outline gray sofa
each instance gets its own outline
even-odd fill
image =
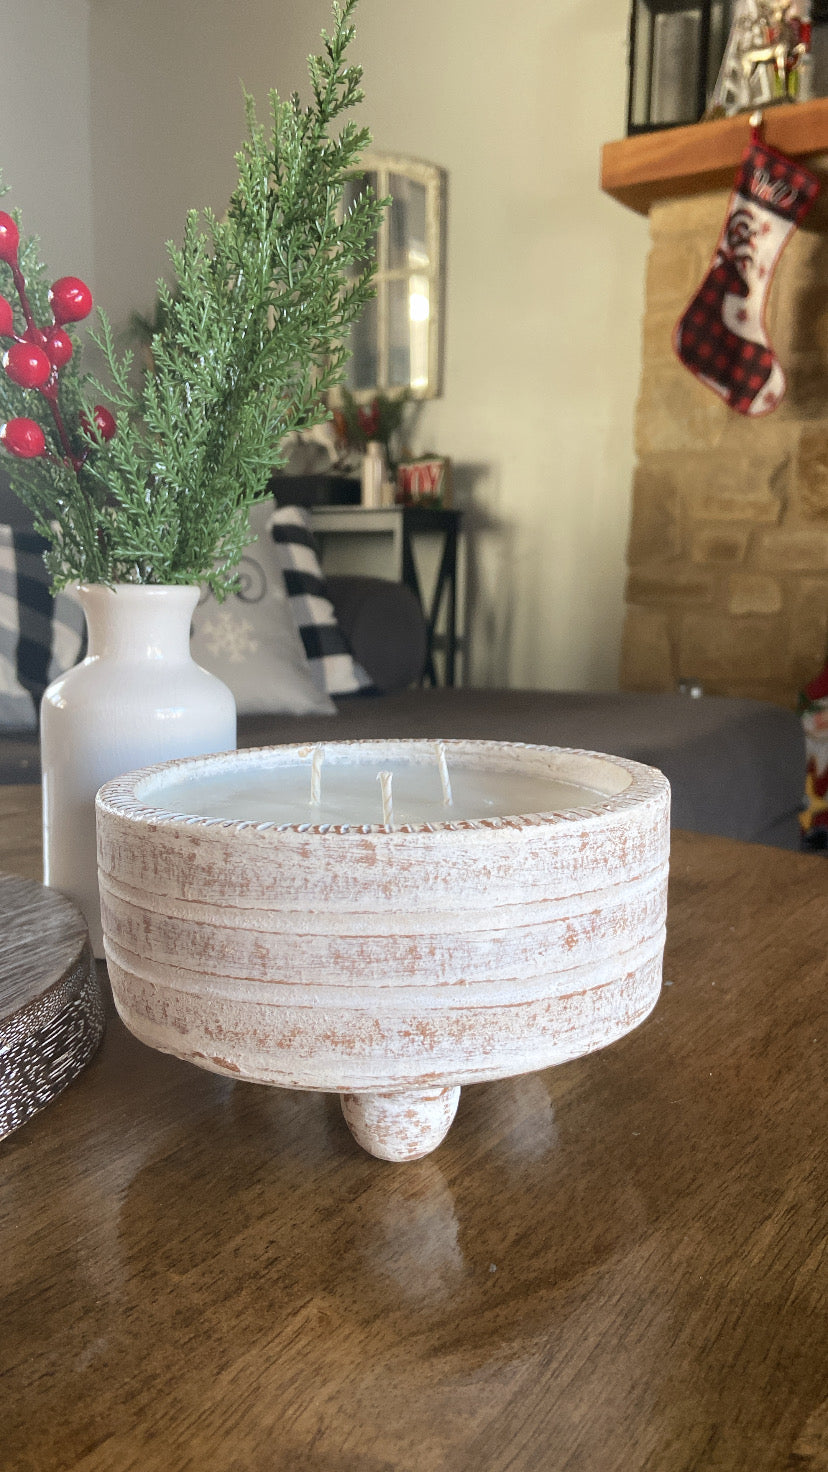
[[[579,747],[633,758],[660,768],[673,785],[673,825],[689,830],[791,848],[800,847],[797,813],[802,804],[805,772],[804,738],[801,724],[794,712],[750,700],[656,694],[429,688],[419,687],[425,656],[425,625],[414,595],[402,585],[368,577],[331,577],[327,583],[341,625],[359,662],[367,669],[379,693],[340,700],[336,717],[256,716],[239,719],[239,745],[245,747],[298,741],[376,737],[482,738]],[[0,782],[35,782],[40,778],[36,738],[0,732]]]
[[[239,722],[240,747],[295,741],[378,737],[485,738],[579,747],[625,756],[660,768],[671,781],[673,825],[690,830],[790,848],[801,847],[797,814],[802,805],[805,776],[804,735],[796,714],[770,704],[747,700],[663,694],[431,688],[411,687],[421,674],[425,655],[425,628],[417,600],[404,586],[376,579],[330,577],[327,586],[354,653],[383,693],[339,701],[337,717],[246,717]]]

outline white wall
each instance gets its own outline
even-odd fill
[[[0,171],[9,190],[0,203],[2,210],[22,209],[24,233],[40,236],[42,261],[49,267],[52,279],[68,274],[80,276],[95,288],[91,177],[89,38],[90,0],[4,0],[0,9]],[[30,514],[10,491],[4,467],[0,461],[0,520],[21,526],[30,525]]]
[[[617,680],[646,237],[645,223],[599,193],[599,145],[624,131],[626,0],[451,0],[360,0],[354,57],[365,66],[365,118],[378,146],[434,160],[449,170],[448,293],[445,392],[421,420],[421,445],[453,456],[461,492],[472,495],[474,682],[609,689]],[[243,137],[242,80],[265,109],[268,86],[306,94],[306,59],[331,17],[325,0],[90,0],[91,169],[77,165],[92,194],[97,296],[117,322],[152,303],[155,277],[164,269],[163,239],[178,234],[188,206],[224,208],[235,177],[232,154]],[[82,89],[83,67],[68,67],[70,97],[36,127],[39,148],[65,147],[67,131],[83,131],[89,99]],[[65,67],[64,34],[87,9],[79,0],[17,0],[11,8],[22,17],[61,11],[55,66]],[[47,46],[33,20],[17,40],[29,78],[44,66]],[[49,191],[32,179],[28,186],[45,209]],[[74,230],[82,229],[83,186],[77,194]],[[13,167],[4,135],[3,162]]]
[[[3,0],[0,27],[0,164],[9,189],[1,208],[22,208],[24,231],[40,236],[42,256],[55,278],[69,273],[93,281],[94,263],[91,195],[90,112],[91,95],[89,49],[90,0]]]

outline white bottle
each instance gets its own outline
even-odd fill
[[[384,447],[380,441],[369,441],[362,461],[361,474],[361,502],[364,508],[379,508],[382,504],[382,489],[386,476],[386,465]]]
[[[95,957],[103,957],[96,849],[95,795],[103,783],[138,767],[175,758],[236,748],[236,706],[228,687],[193,661],[190,654],[190,621],[200,593],[196,586],[143,585],[87,586],[78,589],[90,633],[87,658],[52,682],[44,694],[40,714],[43,781],[44,882],[72,898],[85,914]]]

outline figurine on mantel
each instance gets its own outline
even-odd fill
[[[810,94],[811,0],[736,0],[727,46],[706,118],[725,116],[778,102],[805,100]]]

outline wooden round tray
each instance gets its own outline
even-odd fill
[[[12,1132],[56,1097],[74,1079],[94,1055],[104,1032],[104,1012],[86,926],[78,908],[58,892],[17,876],[0,874],[0,1138]]]

